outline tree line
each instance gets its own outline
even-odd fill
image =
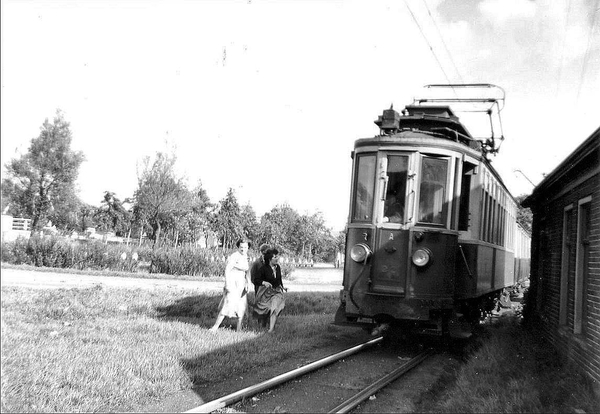
[[[9,161],[5,166],[7,173],[1,184],[3,211],[14,216],[31,219],[32,233],[40,233],[50,220],[63,235],[84,231],[91,226],[102,232],[114,232],[116,236],[140,238],[144,235],[156,246],[195,245],[202,241],[207,245],[209,236],[216,237],[221,248],[230,249],[240,237],[247,237],[255,244],[272,243],[285,252],[299,257],[330,261],[337,251],[343,251],[344,233],[335,233],[326,226],[321,213],[301,214],[288,205],[277,205],[259,218],[250,204],[240,205],[233,189],[229,188],[224,198],[216,203],[212,203],[200,180],[192,188],[184,178],[176,173],[177,158],[173,152],[159,152],[142,160],[137,172],[137,187],[131,196],[121,201],[113,191],[105,191],[99,206],[90,205],[79,199],[76,189],[79,168],[85,160],[84,154],[71,148],[72,135],[69,124],[58,109],[52,123],[47,118],[41,127],[39,137],[33,138],[26,153]]]

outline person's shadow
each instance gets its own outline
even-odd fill
[[[156,307],[157,316],[160,320],[167,321],[175,321],[198,325],[202,325],[209,328],[213,325],[217,316],[219,304],[222,297],[221,295],[200,294],[198,295],[183,297],[168,305]],[[259,322],[256,318],[252,316],[252,305],[254,302],[254,292],[249,292],[247,296],[248,300],[248,310],[244,318],[244,329],[255,329],[259,327]],[[237,318],[228,318],[226,317],[221,325],[221,329],[235,329]]]
[[[259,366],[264,371],[263,375],[279,375],[283,369],[279,364],[273,364],[273,354],[269,350],[276,346],[286,348],[299,339],[289,330],[294,331],[298,316],[302,321],[305,316],[313,314],[315,309],[322,309],[322,302],[335,304],[335,295],[330,292],[296,292],[288,294],[282,320],[279,322],[284,330],[285,334],[267,334],[266,328],[262,327],[258,318],[252,316],[251,306],[254,302],[254,291],[248,293],[249,306],[242,333],[235,332],[237,318],[225,318],[218,333],[208,331],[216,319],[221,295],[212,293],[182,297],[168,304],[155,307],[159,321],[190,324],[205,328],[194,331],[197,336],[189,347],[197,347],[199,351],[180,356],[179,363],[187,375],[192,385],[192,390],[196,396],[193,404],[200,405],[237,390],[253,385],[252,381],[257,380],[246,372]],[[191,409],[190,403],[174,395],[171,401],[158,404],[141,407],[142,411],[184,410]],[[246,367],[248,354],[252,356],[252,367]],[[331,316],[333,322],[334,306],[332,305]],[[232,339],[231,335],[240,335]]]

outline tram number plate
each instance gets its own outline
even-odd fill
[[[373,319],[372,318],[360,317],[357,320],[358,323],[373,323]]]

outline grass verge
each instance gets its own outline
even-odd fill
[[[553,347],[543,340],[540,334],[530,327],[522,326],[517,319],[503,318],[497,322],[488,326],[483,334],[472,346],[468,353],[464,364],[457,365],[434,386],[429,393],[423,396],[417,408],[418,412],[469,413],[505,413],[520,412],[535,413],[600,412],[600,399],[594,393],[590,379],[579,374],[573,367],[566,365]]]
[[[329,342],[340,328],[330,325],[337,298],[333,293],[290,293],[287,297],[287,306],[274,334],[266,335],[264,331],[253,325],[243,332],[222,329],[214,333],[207,330],[214,321],[220,296],[213,294],[199,294],[195,291],[171,289],[143,290],[98,288],[46,290],[8,287],[2,287],[1,345],[2,349],[2,412],[88,412],[127,411],[134,407],[157,401],[172,393],[198,385],[212,382],[268,364],[313,347]]]
[[[205,281],[222,281],[224,278],[217,276],[205,276],[173,275],[160,273],[134,272],[107,270],[83,270],[67,268],[41,267],[23,264],[18,265],[2,262],[1,264],[1,268],[14,269],[39,272],[40,273],[58,273],[84,275],[114,277],[140,278],[145,279],[161,279],[184,280],[196,281],[200,280]]]
[[[17,265],[3,262],[0,265],[0,269],[14,269],[28,271],[34,271],[40,273],[59,273],[79,275],[99,276],[106,277],[122,277],[129,278],[152,279],[186,280],[189,281],[214,281],[223,282],[224,276],[206,276],[176,275],[161,273],[152,273],[141,271],[134,272],[110,270],[73,269],[69,268],[41,267],[24,264]],[[285,283],[294,282],[298,281],[294,273],[290,272],[284,279]]]

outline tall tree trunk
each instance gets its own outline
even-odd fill
[[[161,230],[161,226],[159,221],[157,218],[156,223],[156,225],[154,237],[154,242],[153,247],[159,247],[160,236]]]
[[[50,201],[48,198],[48,190],[43,185],[44,175],[41,176],[39,183],[39,201],[32,200],[34,206],[33,213],[32,222],[31,235],[33,235],[37,232],[41,232],[45,224],[46,219],[47,215],[50,205]]]

